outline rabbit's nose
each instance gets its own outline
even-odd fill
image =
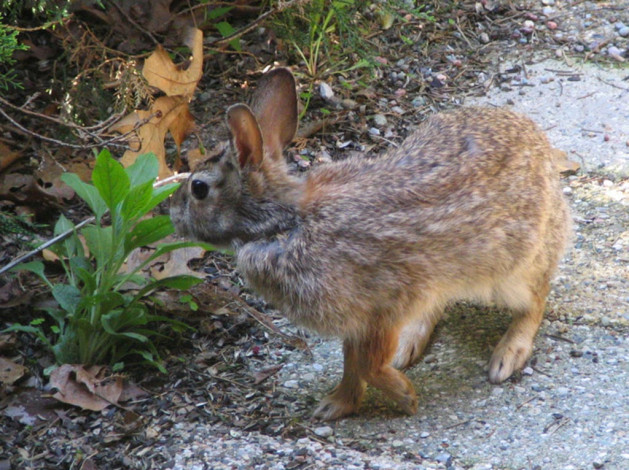
[[[198,200],[203,200],[208,194],[209,188],[206,182],[196,179],[191,182],[191,192],[194,197]]]

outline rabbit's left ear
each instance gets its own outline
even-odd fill
[[[261,131],[257,121],[250,108],[243,104],[237,104],[230,107],[227,111],[226,121],[232,136],[232,141],[238,155],[238,161],[241,168],[248,166],[260,167],[263,157],[263,143]]]
[[[259,81],[257,88],[251,99],[250,106],[259,124],[263,138],[264,149],[267,155],[274,159],[283,158],[282,150],[294,139],[298,123],[296,84],[292,74],[287,68],[278,68],[266,73]]]

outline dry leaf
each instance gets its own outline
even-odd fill
[[[53,371],[50,377],[50,386],[59,391],[52,396],[59,401],[93,411],[100,411],[111,404],[117,404],[122,393],[123,387],[122,377],[118,375],[106,376],[107,368],[103,366],[92,366],[86,369],[81,365],[64,364]]]
[[[156,100],[149,111],[136,111],[126,116],[111,127],[111,131],[123,134],[133,131],[138,124],[145,120],[151,118],[148,122],[144,123],[133,133],[128,140],[132,148],[138,150],[127,150],[120,161],[125,166],[130,166],[139,155],[152,152],[157,156],[159,163],[159,178],[165,178],[173,174],[166,164],[164,142],[167,132],[170,132],[178,148],[182,142],[195,128],[194,120],[189,110],[188,103],[184,97],[178,96],[171,97],[161,97]]]
[[[161,264],[154,264],[150,269],[151,276],[157,280],[172,276],[183,275],[190,275],[203,278],[205,274],[191,270],[188,266],[188,261],[192,259],[202,258],[205,250],[199,247],[188,247],[182,249],[176,250],[166,254],[156,260],[161,260]]]
[[[35,388],[27,388],[13,394],[8,405],[2,412],[3,415],[11,418],[25,425],[34,426],[46,421],[51,421],[58,418],[53,408],[59,403],[50,397],[43,397]]]
[[[202,75],[203,55],[203,35],[201,30],[197,29],[191,29],[185,42],[192,51],[192,58],[190,64],[187,69],[183,70],[173,63],[167,52],[159,45],[150,57],[145,61],[142,74],[150,85],[157,87],[169,96],[182,95],[191,98]]]
[[[0,383],[8,384],[8,385],[12,384],[22,377],[27,370],[27,368],[8,359],[0,357]]]
[[[4,143],[0,142],[0,172],[1,172],[8,167],[22,156],[22,153],[17,151],[12,150],[7,146]]]
[[[282,369],[283,365],[278,365],[265,368],[260,371],[254,373],[254,384],[257,385],[263,382],[272,376],[276,374]]]

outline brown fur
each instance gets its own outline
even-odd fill
[[[323,334],[343,338],[345,366],[340,386],[324,399],[315,414],[324,419],[334,419],[357,411],[366,383],[380,389],[407,413],[414,413],[418,403],[411,382],[397,368],[407,367],[418,359],[446,303],[464,299],[507,307],[514,312],[513,322],[491,356],[489,375],[491,382],[503,381],[528,360],[543,313],[550,280],[565,246],[569,231],[569,212],[561,191],[552,147],[537,126],[526,117],[503,109],[470,108],[432,116],[397,149],[376,159],[355,158],[314,168],[303,181],[288,176],[277,145],[286,146],[286,131],[273,148],[264,147],[262,163],[256,163],[258,149],[251,150],[243,142],[258,142],[261,133],[230,126],[237,155],[229,153],[197,170],[174,196],[170,215],[181,234],[213,243],[231,243],[237,248],[237,265],[252,287],[295,322]],[[207,195],[193,193],[193,185],[209,189]]]

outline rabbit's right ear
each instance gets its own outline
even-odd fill
[[[263,145],[262,134],[257,121],[250,108],[243,104],[237,104],[230,107],[227,111],[226,121],[232,136],[232,140],[238,154],[238,160],[241,168],[247,166],[260,167],[263,157]]]
[[[257,88],[251,99],[251,108],[259,123],[261,130],[266,154],[274,158],[282,158],[282,151],[292,140],[296,132],[298,120],[296,87],[295,80],[291,72],[285,68],[277,68],[267,73],[259,80]]]

